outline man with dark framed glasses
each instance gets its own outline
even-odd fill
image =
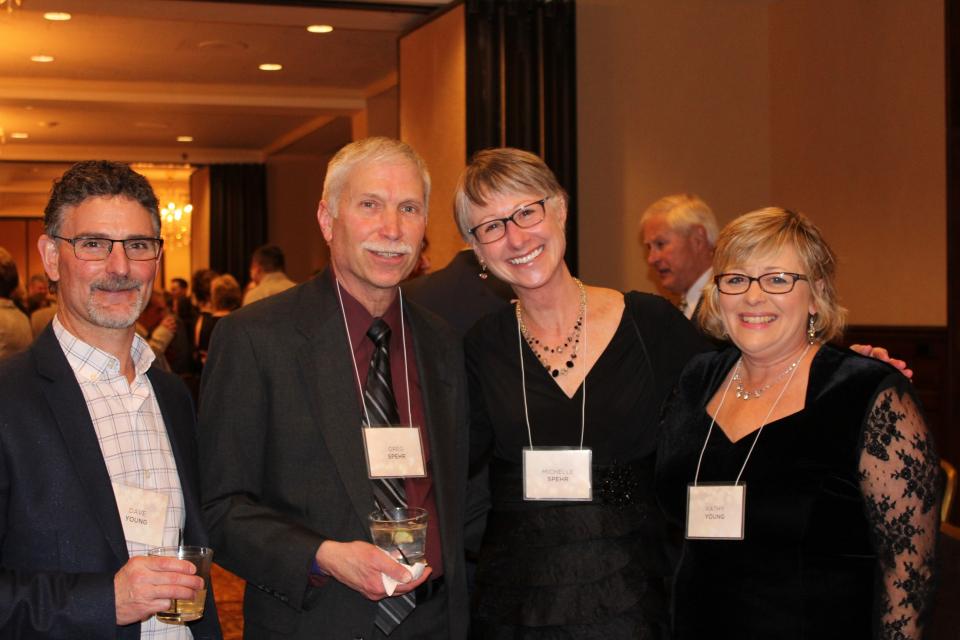
[[[117,239],[79,236],[72,238],[68,238],[54,234],[52,237],[72,245],[76,257],[81,260],[88,261],[106,260],[112,252],[114,244],[118,243],[122,244],[127,260],[142,261],[154,260],[158,258],[163,245],[163,238],[139,237],[124,239]]]
[[[158,201],[148,181],[123,163],[93,161],[76,164],[54,183],[44,216],[44,232],[37,244],[47,276],[59,286],[57,315],[28,350],[0,364],[0,446],[8,456],[0,467],[0,534],[0,610],[16,612],[0,621],[0,637],[221,638],[212,591],[207,591],[203,618],[183,626],[160,623],[153,614],[168,608],[172,599],[192,599],[206,585],[189,561],[145,555],[150,548],[180,544],[207,545],[199,509],[194,412],[189,394],[179,378],[158,370],[151,347],[135,333],[134,325],[150,298],[162,250]]]

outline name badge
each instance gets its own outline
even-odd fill
[[[163,546],[163,537],[169,499],[167,494],[114,483],[112,483],[124,534],[125,540],[145,544],[151,547],[158,547]]]
[[[592,449],[573,449],[562,447],[542,447],[534,449],[524,446],[523,457],[524,500],[577,501],[592,501]]]
[[[385,426],[381,427],[364,427],[363,432],[368,471],[370,479],[390,478],[425,477],[426,473],[419,426],[399,427]]]
[[[688,484],[687,507],[686,539],[740,540],[744,539],[745,484],[724,483],[706,484],[701,483],[697,485]]]

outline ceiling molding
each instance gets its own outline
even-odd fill
[[[264,152],[257,149],[192,148],[185,152],[183,147],[107,146],[75,145],[21,145],[8,144],[0,146],[0,161],[75,161],[99,158],[125,162],[159,162],[205,164],[228,163],[262,163],[265,158]]]
[[[366,86],[363,91],[366,98],[370,98],[398,85],[399,79],[397,71],[392,71],[392,72],[373,82]]]
[[[363,91],[325,87],[271,86],[267,92],[260,86],[146,82],[114,82],[36,78],[0,78],[0,99],[21,100],[31,102],[68,102],[224,106],[235,108],[264,107],[271,108],[322,109],[355,111],[365,108],[365,95]]]
[[[335,118],[328,116],[319,116],[296,128],[285,134],[263,149],[263,155],[268,156],[273,155],[300,140],[330,123]]]

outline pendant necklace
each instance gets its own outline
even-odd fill
[[[583,283],[579,279],[574,278],[580,293],[578,316],[573,328],[563,343],[555,348],[543,343],[530,332],[523,320],[521,304],[518,300],[515,308],[516,316],[523,338],[541,363],[553,378],[565,375],[574,367],[578,354],[586,309],[586,293]],[[547,359],[547,354],[558,357],[563,363],[563,369],[559,366],[553,366]],[[564,353],[567,353],[567,358],[563,358]]]
[[[745,390],[741,375],[741,370],[743,361],[742,356],[738,361],[732,379],[736,386],[735,394],[737,398],[746,401],[752,399],[760,398],[763,393],[792,373],[797,367],[809,349],[809,344],[796,360],[790,364],[787,368],[769,383],[753,391]]]

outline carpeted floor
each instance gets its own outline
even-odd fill
[[[245,581],[214,563],[211,574],[214,592],[224,640],[241,640],[243,633],[243,620],[242,607]]]

